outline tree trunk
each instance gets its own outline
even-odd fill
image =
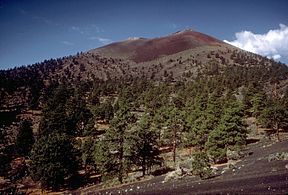
[[[121,184],[123,183],[123,153],[124,153],[123,149],[124,151],[123,147],[123,143],[124,141],[122,136],[120,139],[120,144],[119,157],[119,161],[120,163],[119,168],[118,179]]]
[[[146,172],[146,167],[145,156],[143,159],[142,166],[142,171],[144,177]]]
[[[280,141],[279,129],[279,125],[277,121],[276,126],[276,131],[277,139],[280,143],[281,139]]]
[[[174,127],[173,130],[173,157],[174,167],[176,167],[176,148],[177,144],[176,146],[177,138],[177,134],[176,136],[177,132],[176,127]]]
[[[176,167],[176,145],[174,140],[173,147],[173,157],[174,167]]]

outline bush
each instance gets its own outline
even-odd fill
[[[288,160],[288,152],[276,152],[278,153],[270,154],[268,157],[268,161],[271,162],[269,161],[284,160]]]
[[[193,157],[194,161],[192,161],[192,173],[195,175],[200,176],[201,179],[205,179],[210,177],[212,173],[212,170],[209,163],[209,159],[206,153],[202,152],[197,152],[193,154]]]

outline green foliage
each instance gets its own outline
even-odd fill
[[[146,170],[156,164],[160,164],[162,159],[159,157],[160,153],[158,147],[157,140],[159,136],[157,134],[155,130],[156,129],[152,129],[151,119],[148,115],[144,115],[140,120],[138,126],[137,124],[136,130],[132,132],[132,134],[130,138],[131,143],[130,144],[130,148],[129,154],[130,158],[133,163],[134,164],[141,167],[143,173],[143,177],[146,173]]]
[[[6,137],[6,133],[5,129],[0,127],[0,176],[8,177],[8,172],[11,168],[10,163],[12,159],[10,154],[9,153],[7,145],[6,147],[7,142]]]
[[[267,103],[267,99],[266,96],[262,90],[260,90],[248,88],[250,94],[245,94],[244,103],[245,108],[244,109],[248,111],[253,117],[259,118],[262,113],[262,112],[265,108]]]
[[[115,156],[115,151],[110,150],[109,141],[106,141],[100,140],[96,142],[95,142],[93,155],[94,163],[96,167],[97,170],[104,176],[112,177],[118,174],[119,169],[118,168],[116,165],[118,164],[118,160]]]
[[[86,170],[88,166],[94,166],[94,153],[95,147],[94,149],[95,143],[95,141],[91,138],[89,136],[89,138],[85,140],[82,144],[81,149],[81,154],[82,164],[84,165],[85,169]]]
[[[113,132],[115,131],[117,134],[122,135],[130,124],[136,122],[136,119],[134,115],[130,112],[129,108],[124,106],[125,107],[120,108],[115,114],[114,118],[110,121],[111,128],[109,129]],[[108,133],[110,133],[109,131]]]
[[[252,109],[251,107],[253,115],[254,116],[258,117],[261,113],[263,109],[264,109],[266,105],[265,106],[266,101],[265,103],[265,98],[264,94],[258,93],[252,98],[251,103],[252,101]]]
[[[44,107],[42,120],[40,122],[39,130],[41,135],[47,135],[54,132],[59,132],[64,131],[61,133],[66,133],[70,134],[70,129],[67,129],[67,126],[68,122],[65,110],[65,106],[71,93],[71,90],[64,86],[60,86],[52,91],[51,97],[48,97],[48,100],[45,107]]]
[[[32,131],[31,125],[32,125],[30,121],[25,120],[21,122],[20,125],[16,141],[16,146],[18,154],[22,156],[28,156],[30,152],[35,141],[34,138],[33,133],[33,129]]]
[[[158,110],[157,111],[155,118],[155,123],[158,123],[158,129],[162,130],[164,126],[165,127],[164,132],[163,139],[166,140],[166,145],[168,141],[170,146],[172,142],[173,161],[175,166],[176,164],[176,151],[179,144],[182,141],[181,138],[182,131],[184,130],[184,118],[183,111],[172,105],[168,105],[168,106],[162,108]]]
[[[119,101],[118,99],[120,106],[127,106],[131,105],[131,103],[135,102],[135,101],[137,98],[137,94],[136,89],[130,86],[124,86],[120,92],[119,97]]]
[[[186,129],[188,130],[187,137],[187,142],[186,144],[190,145],[195,146],[202,150],[203,149],[208,138],[208,134],[217,126],[220,119],[220,115],[222,111],[221,104],[222,100],[221,97],[219,97],[214,93],[209,96],[209,97],[207,101],[207,104],[202,101],[199,101],[199,99],[196,99],[196,101],[194,105],[195,109],[190,112],[186,113]]]
[[[179,137],[179,132],[184,129],[183,113],[180,109],[176,108],[177,107],[167,105],[167,106],[164,107],[164,106],[157,110],[157,112],[154,117],[154,121],[157,127],[158,128],[162,129],[164,127],[165,131],[163,137],[164,139],[168,139],[171,144],[170,140],[174,138],[174,136]],[[175,133],[176,131],[176,135]]]
[[[82,136],[84,131],[85,126],[88,122],[91,117],[93,116],[89,109],[87,109],[85,104],[81,98],[77,97],[73,99],[70,99],[66,105],[66,119],[67,119],[66,123],[66,127],[68,134]]]
[[[47,135],[51,133],[65,133],[69,135],[83,135],[84,128],[87,123],[92,116],[91,112],[86,107],[85,103],[75,89],[64,86],[60,86],[53,91],[43,111],[43,116],[40,125],[39,129],[41,135]]]
[[[83,133],[84,136],[93,136],[95,132],[94,130],[95,120],[93,117],[91,118],[90,118],[86,125],[85,125]]]
[[[239,103],[235,102],[225,109],[218,126],[210,133],[207,141],[205,146],[207,150],[209,155],[217,162],[223,160],[226,156],[226,152],[228,147],[240,147],[245,144],[246,137],[247,131],[244,124],[242,119],[243,115],[243,111],[242,107]]]
[[[287,105],[279,101],[272,101],[268,103],[267,107],[263,110],[261,115],[260,116],[260,122],[266,127],[271,128],[274,130],[276,130],[276,133],[278,141],[280,141],[279,131],[281,128],[284,129],[288,127],[288,109]]]
[[[128,131],[132,123],[136,122],[135,119],[134,115],[131,113],[127,107],[121,107],[116,113],[114,117],[110,122],[110,127],[105,134],[105,145],[106,143],[108,147],[109,145],[109,150],[104,152],[103,158],[102,158],[102,154],[100,154],[101,158],[99,159],[107,158],[111,160],[110,161],[109,164],[104,166],[106,170],[111,168],[111,163],[113,166],[112,172],[116,173],[117,176],[120,183],[124,182],[123,181],[124,174],[127,170],[129,167],[127,163],[129,161],[127,156],[129,146],[128,147],[129,142],[127,141],[128,137]],[[103,150],[99,150],[102,151],[103,153]],[[102,146],[105,147],[107,146]]]
[[[103,103],[93,107],[93,112],[94,116],[98,118],[99,119],[109,121],[113,118],[114,114],[114,109],[112,105],[111,101],[106,101]]]
[[[221,138],[227,136],[225,132],[221,131],[216,129],[210,133],[207,141],[205,145],[205,147],[209,155],[216,163],[218,162],[222,162],[226,160],[226,151],[227,149],[225,141]]]
[[[140,98],[141,100],[140,102],[145,105],[145,106],[149,112],[153,113],[166,104],[168,100],[170,92],[169,86],[164,84],[161,84],[161,85],[148,88],[146,91],[142,92],[142,94]]]
[[[192,155],[193,160],[192,163],[192,174],[200,176],[201,179],[205,179],[211,176],[212,172],[212,169],[210,168],[209,159],[206,153],[202,152],[197,152]]]
[[[34,181],[39,181],[44,188],[51,188],[54,190],[64,185],[66,179],[76,174],[78,169],[77,150],[73,146],[69,137],[63,134],[56,134],[54,133],[49,135],[41,137],[39,140],[37,140],[33,146],[31,153],[31,161],[29,170],[31,176]]]
[[[202,150],[207,140],[209,132],[209,130],[207,126],[208,124],[205,118],[205,116],[201,116],[192,122],[192,124],[190,124],[190,120],[187,126],[188,127],[187,142],[186,144],[189,145],[197,147]],[[189,121],[189,118],[188,119]]]
[[[276,130],[277,130],[280,128],[286,127],[288,123],[288,110],[286,106],[285,108],[285,104],[281,104],[281,102],[273,101],[271,101],[263,111],[261,115],[260,116],[260,120],[262,124],[266,127],[272,128]]]

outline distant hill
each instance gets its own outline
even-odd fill
[[[284,64],[279,63],[261,56],[240,49],[230,45],[210,36],[191,30],[185,30],[174,33],[170,35],[152,39],[136,38],[114,43],[85,52],[78,53],[78,54],[57,59],[46,60],[43,62],[8,70],[4,70],[0,71],[1,107],[10,107],[13,105],[28,105],[31,100],[39,99],[44,89],[54,84],[64,83],[75,84],[82,82],[100,82],[109,80],[118,81],[141,78],[160,81],[186,81],[193,80],[200,76],[211,76],[220,75],[228,69],[235,69],[233,74],[237,74],[237,70],[243,70],[247,76],[256,75],[261,76],[260,82],[267,82],[278,83],[282,91],[287,89],[288,67]]]

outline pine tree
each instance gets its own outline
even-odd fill
[[[82,136],[84,132],[85,125],[88,123],[89,119],[93,116],[89,109],[87,109],[84,101],[79,97],[78,96],[80,95],[76,95],[76,97],[67,101],[66,105],[65,106],[66,116],[65,114],[66,121],[65,128],[67,133],[71,135],[75,135]]]
[[[250,110],[252,112],[252,116],[256,117],[257,119],[261,114],[261,113],[264,109],[266,106],[266,99],[265,94],[261,93],[257,93],[251,98],[251,102],[252,106]]]
[[[95,120],[92,116],[88,121],[84,128],[83,135],[86,136],[93,136],[96,132],[94,130]]]
[[[39,126],[40,135],[47,135],[51,133],[65,133],[69,135],[83,135],[85,125],[87,124],[92,115],[89,109],[87,109],[84,101],[81,96],[76,89],[69,88],[64,86],[60,86],[53,91],[52,95],[48,99],[46,104],[43,110],[43,116],[40,122],[40,128]]]
[[[5,129],[0,127],[0,176],[4,176],[4,177],[8,176],[8,172],[9,172],[11,168],[10,163],[12,159],[11,155],[8,153],[6,145],[7,143],[6,137],[6,133]]]
[[[70,129],[67,129],[68,120],[67,119],[65,106],[68,100],[71,93],[71,90],[64,86],[60,86],[52,91],[52,93],[48,98],[47,102],[43,110],[43,114],[41,122],[40,120],[39,131],[40,135],[47,135],[51,133],[61,133],[59,132],[65,133],[63,132],[70,134]]]
[[[193,111],[187,113],[186,120],[186,128],[188,132],[187,135],[187,145],[197,146],[196,147],[201,150],[204,149],[205,144],[208,138],[208,135],[218,124],[222,110],[221,106],[222,98],[214,93],[213,93],[211,94],[210,94],[206,105],[201,101],[195,101],[193,106],[194,110],[191,110]]]
[[[105,120],[108,122],[109,121],[113,118],[114,114],[114,109],[112,105],[111,101],[107,101],[103,103],[93,107],[94,112],[94,116],[98,118],[98,119]]]
[[[154,119],[161,131],[162,130],[164,126],[165,128],[164,137],[169,140],[169,143],[172,143],[172,147],[173,157],[174,166],[176,166],[176,156],[177,148],[179,144],[181,141],[181,134],[184,128],[184,117],[183,112],[179,109],[173,106],[166,106],[168,107],[163,107],[157,111],[157,113]]]
[[[218,126],[210,133],[207,141],[205,147],[207,150],[209,155],[216,161],[223,160],[226,156],[226,152],[228,148],[236,149],[240,147],[245,144],[246,137],[247,131],[243,122],[243,111],[242,107],[239,103],[235,102],[225,109]]]
[[[89,138],[85,140],[82,144],[81,148],[82,160],[83,165],[84,165],[86,175],[88,172],[88,167],[90,166],[94,166],[94,155],[95,147],[94,149],[95,143],[95,142],[90,136]]]
[[[110,140],[98,140],[95,142],[93,154],[94,166],[95,166],[97,171],[102,175],[102,178],[107,179],[113,177],[118,174],[119,170],[118,164],[119,160],[115,155],[116,155],[116,151],[110,149]]]
[[[153,165],[162,163],[161,162],[160,153],[157,142],[158,136],[155,130],[152,129],[152,122],[150,117],[146,114],[141,118],[137,127],[135,131],[133,133],[132,131],[131,140],[131,145],[129,155],[134,165],[141,166],[141,168],[143,173],[143,177],[146,173],[147,169],[151,168]]]
[[[201,179],[204,179],[210,177],[212,172],[212,169],[210,168],[209,159],[206,153],[202,152],[197,152],[192,155],[193,160],[192,163],[192,172],[195,176],[196,175],[200,176]]]
[[[78,161],[76,159],[77,154],[77,150],[73,146],[69,137],[64,134],[53,133],[49,135],[44,136],[37,140],[33,146],[31,153],[31,161],[29,171],[30,169],[31,176],[34,181],[39,181],[42,187],[47,188],[51,188],[55,191],[65,184],[65,179],[70,177],[76,174],[78,169]]]
[[[30,121],[26,120],[25,120],[20,123],[20,125],[19,130],[16,141],[16,146],[18,154],[22,156],[28,156],[30,152],[35,141],[34,138],[33,133],[33,129],[32,131],[31,125],[32,125]]]
[[[280,102],[276,101],[271,101],[262,112],[262,113],[260,116],[260,120],[263,125],[276,131],[276,133],[278,141],[280,141],[279,130],[279,129],[287,126],[288,122],[288,110],[285,106],[285,104],[281,104]]]
[[[188,122],[188,125],[187,123],[186,128],[188,128],[187,141],[187,143],[185,143],[189,146],[190,145],[196,147],[201,150],[203,149],[208,137],[209,132],[208,127],[209,124],[207,122],[205,118],[205,116],[200,116],[200,117],[193,121],[192,123]]]
[[[127,164],[128,160],[128,155],[127,153],[129,146],[127,146],[128,142],[127,133],[131,124],[135,122],[135,117],[131,113],[127,107],[121,107],[116,113],[114,117],[110,122],[110,127],[105,134],[104,143],[106,146],[102,144],[101,148],[109,147],[108,151],[101,151],[105,153],[99,155],[104,157],[100,159],[106,158],[111,160],[103,167],[112,174],[114,175],[116,174],[120,183],[122,183],[124,175],[128,168]],[[111,170],[111,165],[113,167]]]

